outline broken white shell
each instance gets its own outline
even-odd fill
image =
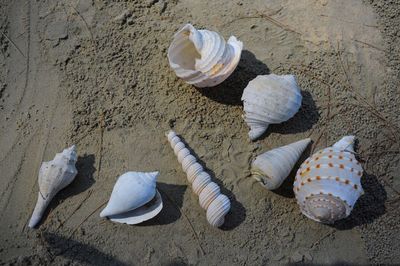
[[[188,83],[200,88],[205,87],[210,87],[215,86],[223,82],[234,70],[239,62],[243,44],[233,36],[229,38],[227,43],[219,34],[213,31],[205,30],[196,30],[191,24],[187,24],[176,33],[172,42],[168,50],[168,57],[171,68],[175,71],[176,75],[184,80]]]
[[[276,124],[286,121],[295,115],[298,111],[301,105],[302,97],[299,88],[293,75],[279,75],[272,74],[268,75],[260,75],[251,81],[244,90],[241,99],[243,101],[244,109],[244,113],[243,117],[245,121],[250,128],[249,136],[251,140],[254,140],[261,136],[267,129],[270,124]]]
[[[294,184],[294,190],[297,201],[303,214],[316,221],[324,223],[331,223],[349,216],[358,198],[364,193],[360,182],[363,170],[360,164],[356,159],[353,153],[354,136],[346,136],[332,146],[324,149],[316,153],[305,161],[297,172],[296,178]]]
[[[280,147],[266,152],[257,156],[253,162],[251,166],[251,172],[253,177],[260,182],[260,184],[269,190],[273,190],[278,188],[280,186],[290,173],[295,164],[298,160],[310,142],[312,140],[308,138],[303,140]]]
[[[100,214],[100,217],[107,217],[111,220],[117,222],[131,224],[136,224],[152,218],[160,212],[163,206],[161,197],[156,189],[156,180],[159,174],[158,172],[127,172],[119,177],[114,187],[107,205]]]
[[[35,227],[40,220],[46,208],[55,195],[62,189],[69,185],[74,179],[77,173],[77,170],[75,164],[77,160],[76,148],[74,144],[71,148],[64,149],[61,153],[57,153],[52,161],[44,162],[42,164],[39,171],[38,180],[39,189],[38,198],[36,205],[28,225],[31,228]]]
[[[224,218],[230,209],[230,202],[228,198],[220,192],[220,188],[216,183],[212,182],[209,174],[204,171],[203,167],[199,164],[194,156],[190,154],[189,150],[185,147],[183,143],[179,138],[174,131],[169,131],[166,135],[179,161],[182,165],[183,170],[187,175],[188,180],[192,185],[193,190],[199,197],[200,206],[207,211],[207,220],[212,226],[219,227],[224,223]]]

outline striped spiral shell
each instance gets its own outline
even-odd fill
[[[331,223],[349,216],[358,198],[364,193],[360,182],[363,170],[360,164],[356,159],[353,153],[354,136],[346,136],[332,146],[316,153],[305,161],[297,172],[294,184],[294,190],[297,201],[303,214],[316,221],[324,223]]]
[[[199,202],[201,207],[206,210],[206,216],[208,221],[212,226],[219,227],[223,224],[225,215],[229,212],[231,205],[229,198],[225,195],[221,194],[219,186],[216,183],[212,182],[210,176],[197,161],[197,160],[190,152],[174,131],[169,131],[166,135],[174,151],[174,152],[182,166],[183,171],[187,174],[187,179],[192,185],[192,189],[199,197]]]

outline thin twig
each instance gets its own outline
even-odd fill
[[[373,48],[377,50],[385,53],[386,52],[382,49],[378,47],[368,43],[355,39],[353,39],[354,41],[365,45],[369,47]]]
[[[2,33],[2,34],[14,47],[25,59],[26,57],[24,53],[23,55],[23,53],[17,45],[3,32]]]
[[[85,218],[83,219],[79,225],[75,227],[75,228],[71,233],[69,237],[70,239],[73,235],[83,223],[87,221],[89,218],[91,216],[96,212],[102,207],[107,204],[108,200],[104,202],[93,211]]]
[[[167,198],[177,209],[186,219],[192,230],[194,234],[199,246],[202,252],[204,256],[206,254],[202,246],[201,247],[201,243],[197,233],[195,230],[193,225],[187,216],[180,208],[175,202],[166,192],[159,188],[156,189],[160,190]]]
[[[310,248],[312,249],[318,245],[325,239],[329,237],[335,233],[335,230],[332,229],[332,230],[321,238],[316,241],[312,244]]]

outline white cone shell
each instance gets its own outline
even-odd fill
[[[251,140],[254,140],[261,136],[267,129],[270,124],[277,124],[286,121],[295,115],[298,111],[301,105],[302,98],[300,90],[293,75],[279,75],[272,74],[268,75],[260,75],[251,81],[244,90],[241,100],[243,101],[244,111],[244,120],[250,128],[249,136]]]
[[[242,42],[238,41],[234,36],[230,37],[227,43],[217,32],[206,30],[196,30],[191,24],[187,24],[176,33],[172,42],[168,50],[168,57],[171,68],[175,71],[176,75],[184,80],[188,83],[200,88],[205,87],[213,87],[223,82],[234,70],[239,62],[243,45]]]
[[[111,194],[110,199],[107,205],[100,214],[100,217],[104,217],[116,215],[126,213],[133,210],[137,209],[149,202],[155,197],[156,193],[156,180],[159,174],[158,172],[127,172],[119,177],[115,185]]]
[[[303,214],[316,221],[326,223],[331,223],[349,216],[358,198],[364,193],[360,182],[363,170],[360,164],[352,153],[353,149],[354,136],[348,136],[343,138],[331,147],[322,150],[316,153],[305,161],[297,172],[294,184],[294,190],[297,201]]]
[[[74,145],[64,150],[60,153],[57,153],[55,157],[52,161],[44,162],[42,164],[39,171],[38,182],[39,188],[38,199],[34,210],[28,225],[31,228],[35,227],[40,220],[45,210],[50,202],[59,191],[69,185],[74,179],[77,173],[77,170],[75,164],[77,160],[76,147]]]
[[[182,165],[182,168],[187,175],[188,180],[192,185],[192,189],[199,197],[199,205],[207,211],[207,220],[212,226],[219,227],[224,223],[224,217],[229,211],[231,205],[228,198],[220,192],[220,188],[216,183],[212,182],[209,174],[205,172],[203,167],[198,163],[196,158],[192,155],[179,138],[174,131],[169,131],[166,135],[176,156],[177,156],[178,160]]]
[[[288,145],[273,149],[257,156],[253,162],[251,166],[251,171],[254,178],[260,182],[260,184],[269,190],[273,190],[278,188],[280,186],[290,173],[292,169],[304,151],[311,141],[308,137],[307,139],[302,140],[292,143]]]

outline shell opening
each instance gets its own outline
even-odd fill
[[[169,53],[170,57],[170,62],[179,66],[184,69],[191,70],[195,70],[196,58],[197,60],[201,59],[201,55],[198,51],[191,37],[193,33],[188,29],[184,29],[178,33],[173,42],[171,47],[175,47],[174,53]]]

